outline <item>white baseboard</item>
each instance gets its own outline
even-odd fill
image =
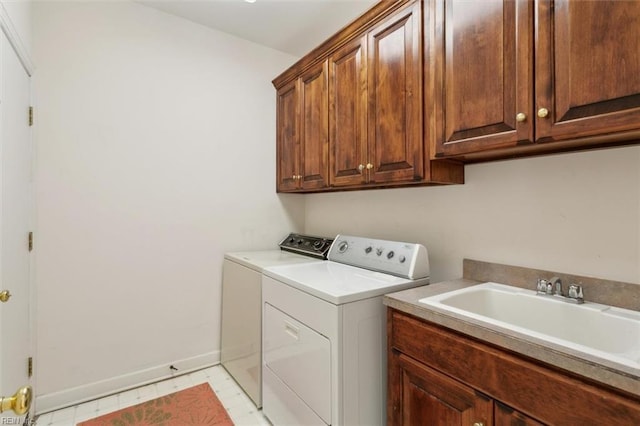
[[[220,351],[215,351],[209,353],[186,359],[179,360],[172,362],[108,379],[44,395],[37,395],[34,402],[37,415],[63,408],[124,391],[141,386],[215,365],[220,363]],[[169,370],[172,364],[178,371]]]

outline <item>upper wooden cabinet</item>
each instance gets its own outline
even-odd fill
[[[429,8],[433,15],[425,14],[425,53],[435,61],[425,67],[428,100],[432,100],[432,108],[425,108],[426,120],[432,126],[433,158],[451,157],[466,160],[484,159],[620,143],[640,138],[640,1],[635,1],[525,0],[434,0]]]
[[[368,152],[366,168],[368,182],[381,183],[400,181],[422,180],[424,175],[423,164],[425,150],[422,135],[422,101],[421,20],[421,2],[416,2],[390,16],[370,30],[368,34]]]
[[[381,1],[360,18],[305,57],[273,81],[278,93],[278,191],[306,192],[436,183],[463,183],[462,164],[449,161],[430,162],[429,146],[424,139],[423,112],[424,100],[422,62],[422,2],[418,0]],[[292,84],[296,94],[287,102],[283,97]],[[290,113],[297,117],[284,117]]]
[[[533,110],[532,99],[532,63],[531,48],[533,44],[533,2],[526,0],[508,0],[466,1],[436,0],[433,5],[431,19],[425,39],[425,47],[434,61],[427,70],[428,79],[434,82],[428,87],[433,96],[426,95],[433,103],[433,108],[425,108],[429,120],[435,120],[436,156],[455,155],[479,150],[514,146],[521,141],[533,140],[533,127],[530,119],[520,123],[516,119],[518,112],[530,116]]]
[[[300,78],[300,97],[301,119],[300,125],[301,161],[301,173],[300,184],[302,189],[316,189],[328,187],[328,104],[327,81],[327,62],[325,61],[307,70]]]
[[[358,38],[347,44],[329,57],[329,135],[331,141],[330,152],[330,180],[332,185],[339,187],[366,183],[366,173],[364,173],[368,153],[367,140],[367,89],[366,36]]]
[[[277,89],[277,145],[276,149],[277,155],[277,165],[276,169],[278,189],[282,191],[293,190],[299,188],[300,152],[300,142],[298,137],[299,131],[298,127],[299,119],[299,97],[298,80],[295,80]]]
[[[614,0],[600,1],[557,0],[552,3],[548,1],[539,1],[538,6],[536,57],[536,136],[541,142],[627,131],[640,129],[640,0],[620,1]],[[543,107],[549,111],[547,117],[540,117]]]
[[[330,101],[329,114],[332,156],[330,182],[334,186],[385,183],[400,181],[422,180],[423,176],[424,151],[422,138],[421,95],[422,83],[420,53],[420,3],[416,2],[383,20],[361,37],[347,44],[329,57],[329,81]]]
[[[328,187],[328,160],[327,63],[323,62],[308,69],[299,77],[277,90],[277,188],[281,191],[312,190]]]

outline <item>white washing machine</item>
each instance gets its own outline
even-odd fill
[[[382,303],[382,296],[388,293],[429,283],[429,266],[427,250],[423,245],[338,235],[328,253],[328,261],[319,263],[268,267],[264,270],[262,282],[263,300],[263,414],[275,425],[365,425],[369,426],[386,424],[386,311]]]
[[[259,409],[262,405],[261,385],[262,379],[261,352],[261,281],[264,268],[276,265],[288,265],[323,262],[331,245],[332,239],[295,234],[290,234],[280,244],[280,250],[234,252],[225,254],[223,269],[222,292],[221,351],[221,364],[246,392]]]

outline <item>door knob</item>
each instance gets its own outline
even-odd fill
[[[544,108],[540,108],[537,113],[538,117],[542,118],[546,118],[547,117],[549,113],[548,109]]]
[[[32,399],[32,388],[29,386],[25,386],[17,390],[13,396],[9,397],[0,397],[0,413],[4,412],[8,410],[13,410],[15,414],[22,415],[28,412],[30,408]]]
[[[358,166],[358,169],[361,173],[364,169],[364,166],[365,165],[361,164]]]
[[[522,122],[526,121],[527,116],[526,115],[526,114],[521,112],[516,115],[516,121],[518,122]]]
[[[368,170],[372,169],[373,167],[373,165],[371,163],[367,163],[366,168]]]
[[[5,303],[9,300],[12,295],[11,294],[9,291],[10,290],[4,290],[0,292],[0,302]]]

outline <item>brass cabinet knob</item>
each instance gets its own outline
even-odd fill
[[[0,413],[4,412],[8,410],[13,410],[15,414],[22,415],[28,412],[30,408],[32,399],[32,388],[29,386],[24,386],[17,391],[13,396],[9,397],[0,397]]]
[[[526,121],[527,116],[526,115],[526,114],[521,112],[516,114],[516,121],[518,122],[522,122]]]
[[[11,294],[9,291],[10,290],[2,290],[4,291],[0,292],[0,302],[5,303],[9,300],[12,295]]]
[[[372,169],[373,167],[373,165],[371,163],[367,163],[366,168],[368,170]]]
[[[482,422],[475,422],[474,421],[473,426],[484,426],[484,423]]]
[[[537,113],[538,117],[542,118],[546,118],[549,114],[549,110],[545,108],[540,108]]]
[[[358,169],[361,173],[364,169],[364,166],[365,165],[361,164],[358,166]]]

